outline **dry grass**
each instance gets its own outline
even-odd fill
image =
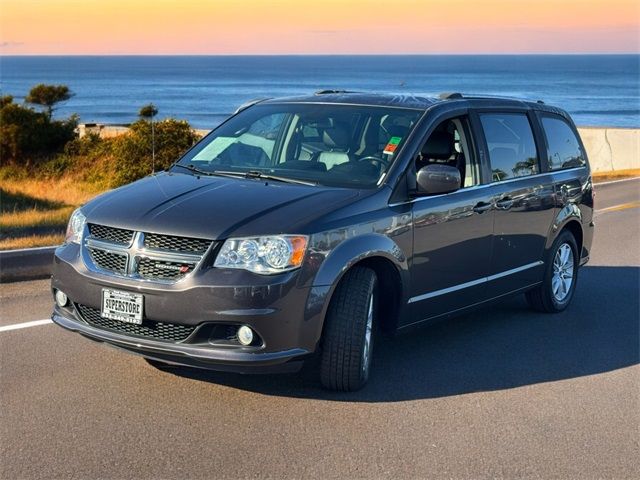
[[[4,250],[47,246],[60,245],[64,240],[64,234],[47,234],[45,235],[32,235],[15,238],[9,238],[0,240],[0,250]]]
[[[64,177],[59,179],[40,180],[36,179],[12,180],[2,180],[2,187],[3,193],[18,194],[35,199],[64,206],[72,206],[76,207],[82,204],[100,192],[88,184],[79,182],[71,177]],[[3,204],[2,209],[3,213],[7,211]],[[1,198],[0,202],[4,203]]]
[[[68,218],[73,210],[100,192],[94,187],[86,183],[81,183],[70,177],[64,177],[59,179],[11,179],[3,180],[0,190],[0,249],[24,248],[57,244],[61,243]]]
[[[2,232],[14,229],[22,229],[36,227],[47,227],[54,228],[66,225],[70,215],[75,207],[69,206],[47,210],[32,209],[7,213],[2,213],[0,220],[0,230]]]
[[[640,169],[629,169],[627,170],[623,170],[607,172],[596,172],[592,174],[593,179],[595,183],[607,181],[614,180],[629,178],[640,177]]]

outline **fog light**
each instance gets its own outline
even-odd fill
[[[55,300],[57,304],[59,307],[63,307],[67,305],[68,303],[68,298],[66,294],[60,290],[56,290],[55,295]]]
[[[244,326],[239,327],[237,333],[237,337],[240,344],[244,346],[247,346],[251,344],[254,336],[251,328],[243,325]]]

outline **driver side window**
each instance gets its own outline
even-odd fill
[[[416,171],[428,165],[434,164],[445,165],[457,168],[460,172],[461,183],[460,188],[472,187],[479,184],[479,171],[473,155],[467,127],[468,122],[466,117],[456,117],[442,122],[435,128],[423,145],[415,160]]]

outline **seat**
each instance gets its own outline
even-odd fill
[[[318,157],[317,161],[325,165],[329,169],[337,165],[345,163],[350,161],[350,157],[347,152],[349,148],[349,129],[347,125],[335,121],[333,126],[324,130],[322,138],[323,143],[327,150],[320,153]]]
[[[454,135],[447,131],[437,130],[432,133],[424,145],[416,162],[416,168],[417,170],[431,163],[444,164],[450,164],[444,160],[450,160],[450,159],[454,152]],[[453,160],[453,166],[457,166],[455,160]]]

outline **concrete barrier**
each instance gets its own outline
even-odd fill
[[[51,275],[52,269],[54,251],[58,247],[43,247],[36,248],[0,251],[0,283],[11,282],[25,280],[32,280],[40,278],[45,278]]]
[[[626,128],[580,127],[578,129],[588,155],[593,172],[609,172],[623,170],[640,169],[640,129]]]

